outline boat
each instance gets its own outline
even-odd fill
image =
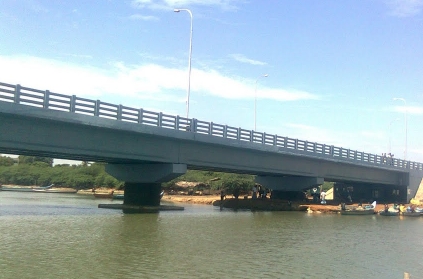
[[[341,212],[340,210],[341,215],[370,215],[375,214],[374,208],[375,210],[376,206],[376,201],[375,201],[371,204],[367,205],[363,205],[355,207],[346,208],[345,205],[341,208]]]
[[[16,186],[0,186],[0,190],[5,191],[9,191],[26,192],[31,192],[39,190],[45,190],[49,189],[54,186],[54,184],[50,184],[52,185],[38,187],[20,186],[22,187]]]
[[[398,216],[400,213],[399,208],[397,204],[393,204],[395,205],[389,207],[388,204],[385,204],[385,208],[386,209],[378,211],[379,215],[386,216]]]
[[[43,193],[63,193],[70,194],[77,193],[77,190],[73,189],[54,189],[48,188],[50,189],[32,189],[32,192]]]
[[[399,211],[393,211],[387,210],[389,211],[384,210],[380,210],[382,211],[379,211],[379,215],[384,216],[399,216]]]
[[[401,212],[402,217],[403,216],[418,217],[423,216],[423,213],[421,212],[416,211],[412,212],[404,211],[406,212]]]
[[[112,199],[114,198],[114,191],[107,193],[98,193],[94,192],[93,195],[96,198]]]
[[[113,199],[120,200],[124,200],[124,194],[113,194],[111,198]],[[161,200],[164,194],[164,191],[161,191],[160,196],[160,198]]]
[[[114,194],[112,198],[118,200],[123,200],[124,198],[124,194]]]
[[[342,210],[340,211],[341,215],[370,215],[375,214],[375,213],[374,209],[349,209],[345,210]]]

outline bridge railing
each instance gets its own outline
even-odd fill
[[[283,150],[292,151],[297,151],[311,155],[328,157],[360,162],[364,162],[377,165],[383,165],[401,168],[406,168],[419,170],[423,170],[423,164],[421,163],[392,158],[329,145],[312,142],[259,132],[252,130],[247,130],[242,128],[202,121],[197,119],[192,119],[156,112],[103,102],[99,100],[94,100],[61,94],[52,92],[48,90],[41,90],[15,85],[0,82],[0,101],[9,102],[48,109],[75,113],[153,126],[169,129],[184,131],[224,138],[255,143],[265,145],[277,146]]]

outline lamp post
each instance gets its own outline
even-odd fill
[[[390,155],[391,153],[391,126],[394,122],[399,120],[399,118],[397,118],[393,120],[389,123],[389,140],[388,151]]]
[[[188,87],[187,91],[186,110],[186,117],[188,120],[189,114],[189,107],[190,93],[190,89],[191,69],[191,64],[192,48],[192,44],[193,24],[193,19],[192,12],[188,9],[174,9],[174,13],[175,12],[179,13],[181,11],[185,11],[189,13],[190,17],[190,39],[189,52],[188,71]]]
[[[404,160],[408,159],[407,158],[407,129],[408,131],[407,126],[407,104],[405,99],[403,98],[393,98],[393,100],[396,100],[403,101],[405,106],[405,112],[404,116],[405,120],[405,143],[404,156]]]
[[[256,79],[255,84],[255,95],[254,112],[254,131],[256,131],[256,122],[257,106],[257,86],[258,80],[262,77],[268,77],[268,74],[264,74],[260,76],[258,76],[260,77]]]

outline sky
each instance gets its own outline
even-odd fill
[[[189,117],[221,124],[347,148],[374,154],[391,153],[397,158],[423,163],[423,0],[290,0],[93,0],[89,1],[75,0],[0,0],[0,82],[66,94],[186,117],[189,58],[191,11],[193,28],[192,41],[189,110]],[[182,9],[178,14],[174,9]]]

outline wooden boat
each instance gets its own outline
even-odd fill
[[[112,192],[106,193],[96,193],[94,192],[93,196],[96,198],[113,199],[114,197],[113,190]]]
[[[112,199],[120,200],[124,200],[124,194],[113,194]],[[160,200],[163,196],[164,194],[164,191],[161,191],[160,196]]]
[[[72,194],[77,193],[77,190],[73,189],[54,189],[48,188],[50,189],[32,189],[32,192],[43,193],[61,193]]]
[[[375,210],[376,206],[376,202],[375,200],[372,204],[362,205],[364,206],[350,207],[341,207],[341,212],[340,210],[341,215],[370,215],[375,214],[374,208]]]
[[[342,210],[340,211],[341,215],[370,215],[375,214],[375,212],[373,208],[369,209],[352,209]]]
[[[54,184],[50,184],[52,185],[37,187],[15,187],[11,186],[9,187],[5,186],[1,186],[0,189],[0,190],[5,191],[9,191],[26,192],[31,192],[41,190],[45,190],[49,189],[54,186]]]
[[[124,194],[114,194],[112,198],[115,199],[119,200],[123,200],[124,198]]]
[[[389,211],[381,210],[380,212],[379,210],[379,215],[384,216],[399,216],[399,211]]]
[[[423,213],[419,212],[409,212],[405,211],[407,212],[401,212],[402,217],[403,216],[418,217],[423,216]]]

